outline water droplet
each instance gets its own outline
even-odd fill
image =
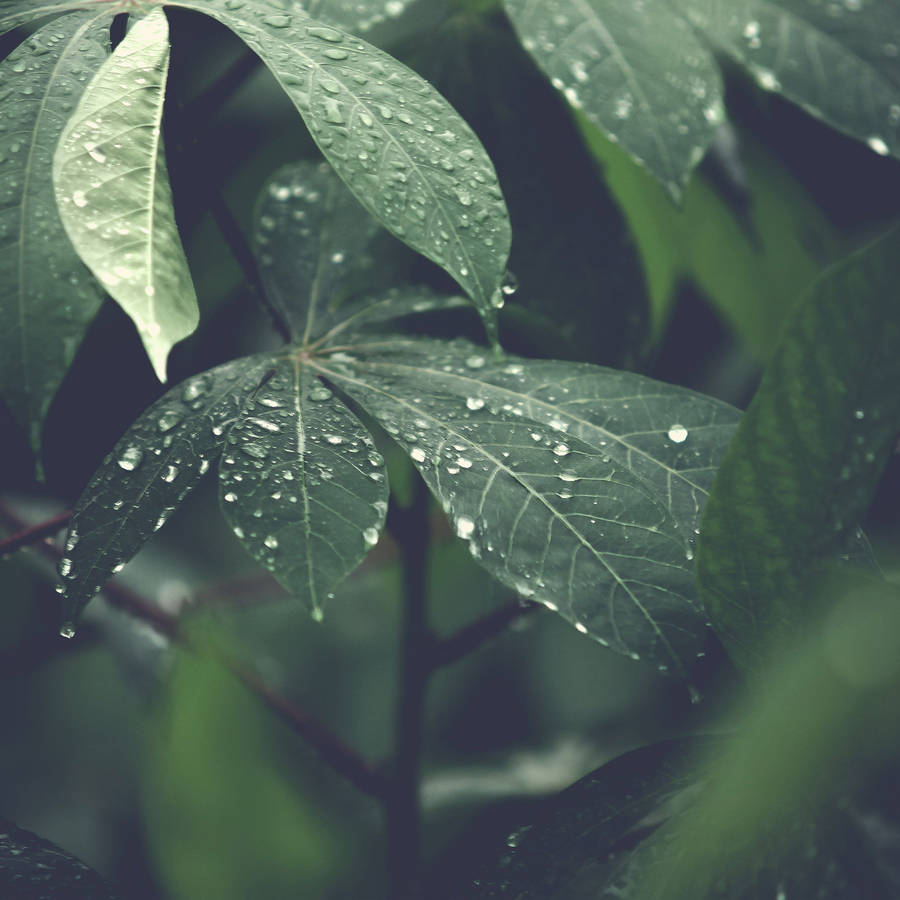
[[[889,148],[885,141],[879,136],[872,136],[867,139],[867,143],[870,148],[878,154],[884,156],[889,154]]]
[[[232,503],[237,501],[238,497],[236,493],[232,492],[227,492],[222,498],[227,502]]]
[[[343,36],[340,32],[330,28],[322,26],[312,26],[307,28],[307,34],[332,43],[339,43],[343,41]]]
[[[576,630],[583,634],[587,634],[588,630],[586,626],[580,622],[576,622],[575,625]]]
[[[472,355],[467,358],[465,362],[466,366],[473,369],[479,369],[485,365],[485,358],[480,355]]]
[[[136,447],[131,446],[127,448],[117,460],[118,465],[124,470],[129,471],[133,471],[141,464],[143,457],[143,451]]]
[[[312,609],[311,613],[311,617],[315,622],[319,623],[323,621],[324,616],[321,608],[317,606]]]
[[[328,58],[334,60],[343,60],[348,58],[349,54],[347,51],[341,48],[334,47],[330,47],[323,50],[323,55]]]
[[[373,527],[368,527],[363,532],[363,537],[366,548],[371,548],[378,542],[379,536],[377,529]]]
[[[423,463],[426,459],[426,455],[424,451],[420,448],[416,447],[411,450],[410,455],[412,459],[418,462]]]
[[[505,273],[501,287],[501,290],[504,295],[508,297],[514,295],[518,289],[519,286],[518,279],[512,271],[507,269]]]
[[[769,70],[762,68],[757,68],[754,73],[759,86],[765,90],[774,91],[780,89],[780,82],[774,73]]]
[[[677,423],[670,426],[667,433],[668,438],[675,443],[682,443],[688,438],[688,430],[682,425]]]
[[[58,567],[59,575],[65,578],[69,578],[73,577],[73,571],[74,565],[72,559],[65,557],[60,560]]]
[[[270,421],[255,417],[248,420],[248,421],[260,428],[266,431],[274,433],[281,431],[280,426]]]
[[[172,465],[168,465],[162,477],[162,480],[168,483],[170,483],[174,481],[178,474],[179,470],[176,466]]]
[[[208,393],[211,387],[211,378],[204,376],[200,376],[193,379],[185,385],[182,394],[182,400],[189,403],[198,399]]]
[[[862,420],[865,416],[865,412],[861,409],[857,409],[854,413],[854,418],[858,420]]]
[[[278,539],[273,535],[268,535],[264,540],[264,544],[267,548],[272,549],[277,549],[279,545]]]
[[[83,146],[92,159],[99,164],[103,164],[107,158],[105,154],[93,143],[87,143]]]
[[[580,480],[580,477],[572,473],[568,472],[561,472],[558,476],[559,479],[565,482],[576,482]]]
[[[318,386],[311,389],[309,393],[309,399],[315,402],[322,402],[332,398],[332,392],[323,386]]]
[[[404,4],[401,0],[389,0],[385,5],[385,12],[392,17],[397,17],[403,12]]]
[[[570,448],[564,443],[557,443],[553,448],[553,452],[556,456],[563,457],[569,454]]]
[[[60,636],[66,639],[73,639],[76,633],[76,630],[72,622],[66,622],[61,627],[59,631]]]
[[[464,469],[469,469],[472,465],[472,461],[466,458],[459,456],[456,461],[456,465]]]
[[[76,190],[72,196],[72,200],[76,207],[83,208],[89,204],[84,191],[80,190]]]
[[[285,28],[290,26],[292,21],[291,17],[287,15],[268,15],[263,18],[263,22],[271,27],[278,28]]]
[[[459,516],[456,521],[456,532],[459,537],[463,539],[470,539],[474,531],[475,525],[474,521],[470,518],[466,516]]]
[[[170,431],[182,421],[182,415],[174,410],[169,410],[161,415],[157,422],[158,430],[163,433]]]
[[[247,455],[256,459],[265,459],[268,455],[269,449],[259,444],[250,442],[241,445],[241,450]]]
[[[481,409],[485,406],[485,402],[482,398],[470,397],[466,401],[466,405],[468,409],[473,411],[477,411]]]

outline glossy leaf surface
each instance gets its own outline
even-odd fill
[[[690,174],[705,152],[716,126],[724,120],[721,77],[715,62],[687,22],[664,0],[648,0],[642,3],[623,3],[604,0],[567,0],[551,3],[528,0],[504,0],[504,5],[525,46],[565,98],[658,178],[676,198]]]
[[[704,628],[695,603],[692,567],[694,531],[716,465],[739,413],[725,404],[644,378],[588,365],[508,359],[494,363],[475,345],[398,339],[352,346],[353,363],[340,357],[314,364],[373,415],[408,452],[480,564],[524,596],[544,601],[583,631],[620,652],[649,659],[663,670],[683,674],[697,649]]]
[[[168,30],[164,12],[159,8],[137,22],[93,78],[66,127],[55,154],[53,172],[57,200],[65,228],[78,253],[108,291],[134,321],[158,377],[164,382],[167,355],[172,346],[194,330],[200,317],[197,302],[175,221],[162,141],[161,122],[169,55]]]
[[[6,94],[4,117],[5,126],[0,143],[0,314],[0,393],[38,451],[41,426],[48,407],[104,295],[70,244],[57,211],[51,176],[53,151],[93,69],[101,65],[108,55],[110,15],[82,13],[54,22],[33,34],[0,63],[0,81]]]
[[[395,235],[449,272],[473,300],[491,330],[495,315],[492,303],[498,301],[511,239],[506,209],[492,164],[474,133],[446,101],[428,83],[392,57],[341,30],[323,24],[297,10],[286,11],[259,0],[236,4],[223,0],[179,4],[214,17],[237,33],[270,69],[302,115],[321,151],[362,204]]]
[[[73,620],[109,577],[125,565],[194,488],[224,447],[225,435],[272,364],[266,356],[236,360],[195,377],[173,388],[139,417],[94,474],[75,507],[59,571],[62,576],[66,618]]]
[[[900,155],[900,10],[896,3],[874,0],[850,0],[821,4],[806,0],[738,0],[726,4],[715,0],[675,0],[674,4],[716,48],[721,49],[745,66],[764,89],[780,92],[831,125],[867,143],[876,153]]]
[[[720,469],[704,518],[698,574],[703,599],[715,628],[738,664],[749,668],[757,666],[773,641],[791,637],[801,628],[815,593],[802,590],[811,565],[846,548],[868,507],[886,461],[893,450],[900,419],[900,355],[900,318],[895,291],[900,277],[900,232],[895,230],[830,270],[794,312]]]
[[[388,494],[383,460],[363,426],[301,360],[283,356],[274,365],[274,370],[228,435],[228,448],[222,459],[220,478],[222,509],[249,553],[264,564],[292,594],[303,600],[318,618],[326,597],[377,542],[386,516]]]

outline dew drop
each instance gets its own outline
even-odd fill
[[[477,411],[481,409],[485,406],[485,402],[482,398],[470,397],[466,401],[466,405],[468,409],[473,411]]]
[[[668,438],[675,443],[682,443],[688,438],[688,430],[682,425],[677,423],[670,426],[667,433]]]
[[[308,396],[311,401],[318,402],[322,402],[330,399],[332,395],[331,391],[323,386],[319,386],[311,389]]]
[[[311,617],[314,621],[318,623],[322,622],[324,617],[323,612],[319,606],[312,608]]]
[[[72,622],[66,622],[61,627],[59,631],[60,636],[66,639],[70,639],[75,638],[76,630]]]
[[[423,463],[426,459],[426,455],[424,451],[420,448],[416,447],[411,450],[410,455],[412,459],[418,462]]]
[[[883,156],[888,155],[889,151],[889,148],[887,144],[881,137],[876,136],[872,136],[867,139],[868,146],[876,153]]]
[[[138,447],[128,447],[117,460],[118,465],[125,471],[133,471],[140,465],[143,459],[143,453]]]
[[[237,501],[238,497],[236,493],[232,492],[227,492],[222,498],[227,502],[232,503]]]
[[[242,445],[241,448],[242,452],[251,457],[257,459],[263,459],[267,457],[268,453],[268,449],[262,445],[250,442]]]
[[[553,453],[559,457],[563,457],[569,454],[570,448],[564,443],[557,443],[553,448]]]
[[[278,539],[273,535],[268,535],[264,540],[264,545],[268,548],[273,550],[278,548],[279,544]]]
[[[463,539],[470,539],[474,531],[475,525],[474,521],[470,518],[466,516],[459,516],[456,521],[456,532],[459,537]]]
[[[366,548],[371,548],[378,542],[379,536],[377,529],[373,527],[368,527],[363,532],[363,537]]]
[[[72,200],[76,207],[83,208],[88,205],[88,201],[85,192],[77,189],[72,196]]]
[[[472,355],[466,359],[465,363],[468,368],[475,369],[482,368],[485,364],[485,358],[480,355]]]
[[[161,415],[157,422],[157,427],[160,432],[164,433],[170,431],[178,425],[182,420],[182,415],[176,411],[170,410]]]
[[[578,621],[575,625],[576,630],[583,634],[587,634],[589,629],[583,624]]]
[[[72,573],[74,567],[73,562],[70,558],[66,557],[61,559],[58,565],[58,571],[61,576],[65,578],[69,578],[74,577]]]
[[[162,480],[168,483],[170,483],[174,481],[178,474],[179,470],[176,466],[172,465],[168,465],[162,477]]]

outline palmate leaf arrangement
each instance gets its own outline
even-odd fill
[[[254,238],[267,297],[290,328],[292,344],[279,351],[232,361],[175,386],[136,421],[95,474],[75,510],[60,572],[71,622],[111,575],[120,570],[216,463],[224,513],[249,552],[320,618],[325,599],[379,539],[389,499],[384,463],[348,399],[372,417],[406,450],[477,561],[523,597],[540,601],[605,646],[685,678],[703,642],[707,614],[697,599],[693,558],[704,503],[740,415],[723,402],[637,375],[584,364],[528,360],[504,355],[496,345],[495,311],[504,303],[504,271],[512,235],[494,168],[474,133],[428,83],[388,55],[350,34],[379,18],[365,4],[319,3],[308,7],[261,0],[200,0],[175,4],[215,17],[246,42],[276,76],[309,128],[330,166],[302,163],[277,173],[262,192]],[[198,309],[172,211],[161,131],[169,47],[166,14],[157,3],[5,3],[2,31],[60,12],[0,63],[13,121],[6,138],[2,247],[7,331],[2,358],[3,395],[37,446],[40,420],[105,290],[131,315],[160,380],[170,347],[197,327]],[[900,150],[897,47],[872,37],[891,33],[888,6],[861,14],[850,2],[836,16],[801,2],[717,4],[690,0],[637,3],[507,1],[506,11],[527,49],[566,97],[677,195],[724,117],[713,46],[747,65],[765,87],[781,91],[883,154]],[[405,287],[333,309],[329,301],[376,230],[359,203],[384,227],[450,273],[480,312],[492,350],[465,342],[411,338],[384,330],[390,320],[465,302]],[[124,10],[133,13],[127,37],[107,56],[111,17]],[[665,30],[640,26],[662,15],[680,40],[654,38]],[[62,309],[53,286],[61,280],[72,284]],[[826,76],[843,72],[839,91]],[[852,93],[864,83],[866,103]]]
[[[738,667],[754,672],[773,633],[794,631],[802,614],[802,579],[810,563],[863,546],[856,528],[891,450],[899,417],[896,231],[832,270],[802,303],[785,331],[748,414],[683,388],[590,364],[520,358],[501,352],[495,319],[510,291],[505,272],[512,234],[498,177],[476,135],[426,80],[355,35],[381,19],[405,14],[405,2],[186,0],[174,4],[220,20],[260,57],[296,106],[327,162],[300,162],[275,173],[260,195],[253,235],[262,285],[291,339],[284,348],[225,363],[175,386],[136,420],[93,476],[75,509],[60,566],[69,638],[84,606],[136,553],[211,469],[218,469],[222,511],[245,548],[319,619],[333,590],[379,540],[390,500],[386,466],[364,419],[375,423],[406,451],[477,563],[524,598],[542,603],[601,644],[688,682],[710,623]],[[6,129],[0,145],[0,303],[3,314],[0,390],[35,447],[51,399],[106,292],[132,317],[158,378],[165,380],[168,351],[199,324],[197,303],[173,214],[161,129],[170,48],[164,4],[102,0],[37,4],[30,1],[0,4],[0,33],[51,17],[0,63]],[[575,111],[647,169],[676,201],[725,117],[717,53],[746,68],[763,88],[781,93],[883,156],[900,150],[900,12],[894,4],[792,0],[505,1],[503,7],[526,49]],[[541,898],[543,878],[616,880],[628,872],[596,872],[597,831],[583,832],[582,804],[607,804],[610,839],[634,826],[659,800],[681,790],[678,746],[640,751],[562,794],[558,810],[483,885],[484,897],[498,884]],[[446,270],[468,296],[443,296],[409,284],[336,303],[363,274],[363,263],[382,227]],[[396,323],[472,303],[482,318],[488,345],[408,335]],[[772,896],[784,891],[780,872],[766,871],[751,894],[720,890],[717,896]],[[109,53],[110,23],[118,13],[130,13],[128,35]],[[596,895],[580,881],[571,896]]]

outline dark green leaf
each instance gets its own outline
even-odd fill
[[[34,3],[29,0],[9,0],[0,7],[0,34],[4,33],[20,26],[28,24],[46,16],[91,7],[96,7],[97,3],[90,0],[74,0],[55,3]],[[110,14],[109,10],[105,10],[106,14]]]
[[[316,336],[327,313],[341,297],[347,283],[373,264],[373,258],[365,252],[381,227],[364,209],[327,164],[301,162],[281,169],[268,182],[257,207],[254,235],[261,276],[269,300],[289,325],[294,338],[304,343]]]
[[[115,896],[104,880],[94,871],[78,859],[50,842],[30,832],[0,820],[0,892],[5,897],[17,900],[115,900]]]
[[[351,346],[352,358],[339,353],[313,364],[371,413],[408,452],[452,519],[457,534],[468,541],[473,556],[505,584],[556,609],[583,632],[634,658],[645,657],[662,669],[684,674],[702,640],[703,623],[695,603],[692,566],[694,531],[716,465],[739,413],[715,400],[638,376],[583,364],[527,361],[510,357],[497,363],[472,344],[394,339]]]
[[[321,618],[322,601],[378,541],[387,509],[388,494],[383,459],[360,422],[312,373],[300,358],[287,357],[277,360],[273,373],[231,431],[220,471],[222,508],[244,546],[280,580],[285,587],[309,606],[315,618]]]
[[[831,269],[793,315],[720,469],[704,520],[698,576],[703,599],[715,628],[738,664],[754,668],[769,650],[769,643],[796,634],[807,613],[806,604],[815,593],[802,590],[811,565],[844,550],[866,511],[884,465],[893,449],[900,420],[900,317],[895,290],[900,279],[900,231],[894,230],[871,246]]]
[[[724,120],[721,77],[713,59],[690,27],[666,0],[647,0],[641,4],[611,0],[563,0],[554,4],[525,0],[504,0],[504,5],[525,46],[573,107],[583,110],[584,114],[659,179],[673,196],[678,197],[693,168],[701,160],[717,125]]]
[[[510,246],[510,229],[506,209],[494,169],[477,137],[446,101],[427,82],[387,54],[338,29],[323,25],[297,9],[278,12],[263,0],[178,3],[214,17],[236,32],[270,69],[306,121],[320,149],[362,204],[397,236],[450,273],[473,300],[491,330]]]
[[[77,251],[111,295],[133,319],[159,379],[165,381],[166,360],[171,346],[194,331],[200,317],[197,302],[175,221],[162,141],[161,124],[169,55],[168,28],[164,12],[159,8],[137,22],[90,82],[63,133],[54,157],[53,178],[62,221]]]
[[[107,58],[110,16],[83,13],[52,23],[31,36],[0,64],[0,82],[3,86],[5,128],[0,144],[0,253],[0,316],[5,324],[0,334],[0,393],[28,434],[36,453],[40,445],[40,430],[48,406],[104,296],[70,244],[57,211],[52,182],[52,152],[92,70]]]
[[[120,570],[161,526],[203,476],[224,447],[227,432],[272,364],[268,357],[251,357],[231,362],[192,378],[171,390],[137,419],[97,470],[76,504],[65,547],[66,555],[59,567],[63,582],[66,616],[73,620],[111,575]]]
[[[778,91],[833,126],[865,142],[878,154],[900,154],[900,7],[889,0],[849,0],[821,3],[804,0],[737,0],[725,4],[715,0],[674,0],[674,5],[683,12],[704,36],[747,68],[765,90]]]

